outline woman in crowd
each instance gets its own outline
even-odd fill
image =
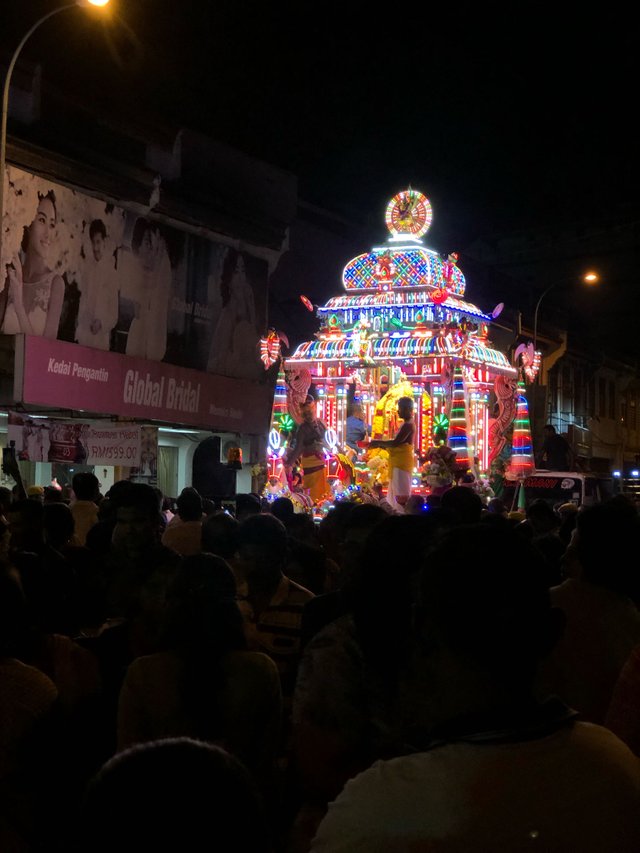
[[[247,651],[241,615],[236,602],[236,583],[232,571],[224,560],[210,553],[185,558],[169,595],[167,618],[161,652],[136,659],[128,669],[120,695],[118,717],[118,748],[122,750],[134,744],[167,737],[188,736],[222,745],[236,755],[263,781],[268,777],[277,748],[281,718],[280,682],[276,666],[266,655]]]

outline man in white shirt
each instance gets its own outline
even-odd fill
[[[538,661],[549,653],[561,629],[561,613],[552,609],[538,557],[515,532],[483,524],[454,527],[428,555],[422,574],[416,618],[416,639],[425,726],[412,737],[410,754],[380,762],[351,780],[330,807],[312,843],[312,853],[419,851],[515,853],[537,850],[554,853],[640,850],[640,764],[624,744],[605,728],[577,721],[575,713],[555,697],[544,702],[535,701],[532,688]]]

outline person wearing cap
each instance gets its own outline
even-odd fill
[[[27,488],[27,495],[28,499],[43,502],[44,500],[44,487],[36,485],[32,485]]]

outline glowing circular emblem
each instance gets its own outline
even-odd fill
[[[391,235],[407,235],[419,238],[425,234],[432,222],[433,212],[429,201],[421,192],[409,189],[399,193],[392,198],[387,207],[385,220]]]
[[[429,294],[433,303],[437,305],[440,305],[444,303],[448,297],[448,293],[445,289],[441,288],[436,288]]]

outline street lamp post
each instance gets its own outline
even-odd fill
[[[36,21],[23,37],[14,52],[9,63],[4,82],[2,98],[2,110],[0,126],[0,264],[2,264],[2,258],[4,227],[4,192],[6,157],[6,143],[9,95],[11,80],[14,68],[24,45],[35,31],[48,19],[59,13],[78,6],[83,7],[94,6],[99,7],[106,6],[110,0],[75,0],[49,12]],[[4,264],[0,268],[0,275],[4,284],[5,273]]]
[[[545,295],[551,290],[557,286],[557,282],[556,282],[545,289],[542,293],[537,301],[535,308],[534,319],[533,346],[535,351],[537,347],[537,334],[538,314],[540,305]]]
[[[542,292],[536,303],[534,315],[533,343],[534,353],[537,348],[537,334],[539,309],[542,302],[547,293],[566,280],[561,280],[553,283]],[[547,416],[547,392],[545,378],[545,372],[544,361],[541,361],[540,372],[536,381],[540,384],[545,386],[544,399],[544,405],[545,421]],[[599,275],[591,270],[581,276],[580,280],[583,284],[592,285],[599,283]]]
[[[540,305],[545,295],[557,286],[561,282],[555,282],[544,290],[538,299],[535,307],[534,318],[533,345],[535,350],[537,346],[537,337],[538,315]],[[581,277],[582,282],[589,285],[596,284],[599,280],[598,274],[594,272],[588,272]]]

